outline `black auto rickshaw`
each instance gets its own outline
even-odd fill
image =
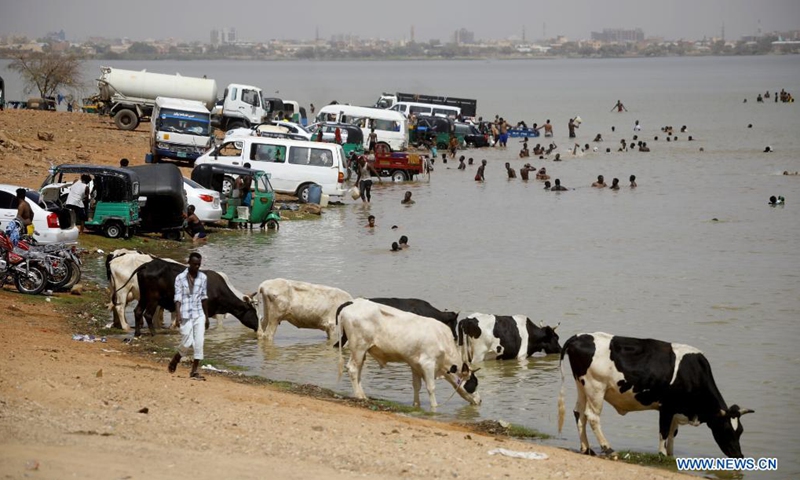
[[[127,168],[137,174],[140,180],[139,195],[147,199],[140,208],[141,225],[140,230],[144,232],[150,232],[161,233],[166,239],[179,240],[182,236],[184,219],[187,201],[183,181],[183,177],[178,167],[173,164],[146,164]]]
[[[69,189],[74,181],[67,181],[65,175],[77,175],[87,174],[93,177],[91,188],[91,194],[85,227],[102,231],[108,238],[130,237],[141,223],[138,199],[139,195],[140,179],[136,173],[124,168],[79,164],[65,164],[50,168],[48,176],[39,190],[45,202],[63,205],[66,201]]]
[[[270,174],[258,170],[221,164],[201,164],[194,167],[191,175],[191,179],[206,188],[220,192],[223,203],[223,212],[222,219],[228,221],[229,226],[240,224],[252,225],[258,223],[263,228],[279,230],[280,214],[273,210],[275,196],[274,191],[269,181]],[[232,195],[235,178],[248,175],[253,177],[250,208],[242,207],[240,198],[236,198]]]

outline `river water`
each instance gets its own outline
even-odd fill
[[[282,277],[341,287],[355,296],[418,297],[450,310],[526,315],[536,322],[559,323],[562,342],[574,333],[598,331],[691,344],[705,352],[725,400],[757,411],[743,418],[742,450],[747,457],[778,457],[780,470],[772,478],[791,478],[800,474],[800,451],[794,434],[800,430],[800,327],[800,176],[783,176],[780,172],[800,170],[800,110],[797,104],[756,103],[756,94],[783,88],[800,96],[800,56],[516,61],[407,62],[118,62],[112,66],[215,77],[221,87],[232,81],[257,84],[279,96],[322,105],[331,100],[369,105],[384,91],[411,91],[478,98],[479,115],[540,123],[551,118],[563,161],[526,159],[571,189],[564,193],[545,192],[540,181],[506,180],[504,162],[520,167],[518,139],[510,139],[508,149],[465,150],[466,156],[488,160],[485,183],[473,182],[476,165],[464,172],[438,162],[429,182],[375,185],[371,206],[348,200],[344,206],[329,208],[319,220],[284,223],[279,233],[226,235],[200,248],[207,267],[224,270],[241,290],[254,291],[263,279]],[[561,437],[557,435],[558,358],[552,356],[523,362],[487,362],[479,374],[483,406],[469,407],[457,395],[438,410],[443,418],[508,420],[554,435],[553,444],[576,449],[579,440],[569,414]],[[223,328],[208,333],[207,355],[247,368],[249,373],[327,387],[349,395],[352,391],[346,375],[337,383],[337,353],[324,344],[324,333],[280,325],[274,346],[260,345],[249,331],[230,317]],[[657,451],[657,412],[646,412],[620,416],[606,404],[603,428],[613,448]],[[406,365],[380,369],[369,360],[363,377],[366,394],[411,404],[411,376]],[[684,426],[676,440],[676,455],[721,456],[708,428]],[[568,154],[567,119],[576,114],[583,118],[576,141],[589,144],[598,132],[605,138],[598,152],[575,158]],[[639,135],[653,151],[616,153],[620,138],[632,140],[635,119],[644,126]],[[589,188],[598,174],[622,180],[619,192]],[[392,254],[388,247],[402,235],[410,237],[409,250]],[[678,141],[666,143],[659,126],[674,125]],[[787,205],[775,208],[766,205],[770,195],[786,196]],[[399,203],[405,190],[412,190],[416,204],[407,208]],[[574,404],[575,388],[567,373],[567,406]],[[437,382],[439,402],[449,397],[449,385]],[[620,114],[608,111],[620,98],[630,112]],[[368,214],[377,216],[377,229],[364,228]],[[89,62],[86,75],[91,78],[101,62]],[[630,174],[637,175],[638,189],[627,187]],[[762,153],[767,144],[776,152]]]

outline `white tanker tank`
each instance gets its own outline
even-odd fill
[[[217,99],[217,85],[215,80],[206,78],[186,77],[177,74],[173,75],[118,69],[110,67],[101,67],[101,75],[98,82],[100,100],[105,104],[105,109],[113,118],[118,128],[125,130],[134,130],[142,119],[150,117],[157,97],[167,97],[198,101],[206,105],[209,110],[213,109]]]

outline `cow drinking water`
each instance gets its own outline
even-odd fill
[[[458,344],[465,352],[469,362],[481,362],[488,358],[495,358],[499,360],[517,359],[521,360],[529,357],[538,352],[550,354],[560,353],[559,336],[555,331],[559,326],[553,327],[541,325],[537,326],[527,317],[523,315],[504,316],[475,313],[461,320],[458,325]]]
[[[140,299],[134,311],[136,320],[135,327],[135,337],[140,335],[143,317],[147,320],[151,333],[155,335],[155,322],[153,318],[156,308],[160,307],[170,312],[174,311],[174,284],[176,276],[187,269],[184,265],[156,258],[149,262],[140,266],[133,272],[138,282],[140,293]],[[236,317],[244,325],[254,331],[258,329],[258,316],[252,300],[249,296],[240,294],[228,282],[223,275],[211,270],[203,270],[208,279],[208,315],[212,316],[229,313]]]
[[[561,353],[561,360],[568,355],[578,393],[574,413],[580,438],[580,452],[594,455],[587,438],[586,423],[590,424],[605,454],[614,452],[600,428],[600,416],[604,400],[609,402],[622,416],[631,411],[659,410],[659,453],[671,456],[679,425],[690,424],[696,426],[705,422],[712,431],[713,438],[727,457],[742,458],[740,439],[743,429],[740,416],[754,411],[734,405],[728,407],[717,388],[708,362],[702,352],[691,346],[654,340],[615,336],[605,333],[577,334],[566,341]],[[564,389],[562,372],[562,386],[558,401],[559,415],[559,433],[562,429],[564,416]]]
[[[364,299],[357,299],[343,304],[337,309],[337,319],[340,335],[345,333],[349,336],[350,359],[347,366],[355,397],[366,399],[361,383],[361,373],[367,354],[374,358],[382,367],[389,363],[407,363],[411,368],[414,393],[413,406],[420,406],[419,391],[423,380],[429,394],[431,408],[435,409],[438,405],[434,394],[436,378],[445,378],[462,398],[473,405],[480,405],[481,399],[477,392],[478,380],[458,350],[448,327],[434,319],[423,317]],[[340,354],[339,370],[341,375],[343,361],[340,338]]]

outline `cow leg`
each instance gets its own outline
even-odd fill
[[[142,317],[144,309],[144,304],[140,300],[134,310],[135,323],[134,328],[134,336],[138,338],[141,334],[142,321]]]
[[[164,312],[163,308],[157,306],[152,317],[155,324],[163,328],[164,322]]]
[[[586,405],[586,394],[582,385],[579,380],[576,379],[577,391],[577,398],[574,410],[575,418],[580,440],[580,453],[595,456],[596,454],[590,447],[586,430],[587,417],[585,413]]]
[[[354,393],[354,396],[359,399],[367,399],[365,394],[361,385],[361,375],[367,352],[366,350],[361,351],[353,348],[355,346],[351,345],[351,357],[348,362],[347,367]]]
[[[670,433],[668,437],[667,444],[667,456],[674,456],[674,440],[677,435],[678,431],[679,422],[677,417],[673,417],[672,424],[670,428]]]
[[[423,378],[425,382],[426,388],[428,392],[430,400],[430,405],[432,410],[435,410],[438,406],[435,395],[435,376],[432,371],[423,371]]]
[[[677,421],[673,412],[665,410],[661,410],[659,413],[659,454],[664,455],[672,455],[673,432],[677,427]]]
[[[421,387],[421,377],[416,371],[412,370],[412,382],[414,395],[413,406],[419,408],[421,404],[420,401],[419,395]]]
[[[155,309],[147,308],[144,311],[144,317],[148,324],[149,329],[152,337],[156,335],[155,321],[154,317],[156,313]],[[158,307],[155,308],[158,309]]]
[[[610,454],[614,452],[602,431],[600,423],[600,416],[602,411],[604,399],[604,388],[598,384],[596,388],[587,388],[591,383],[587,381],[586,390],[586,406],[585,411],[586,419],[599,442],[603,453]]]

